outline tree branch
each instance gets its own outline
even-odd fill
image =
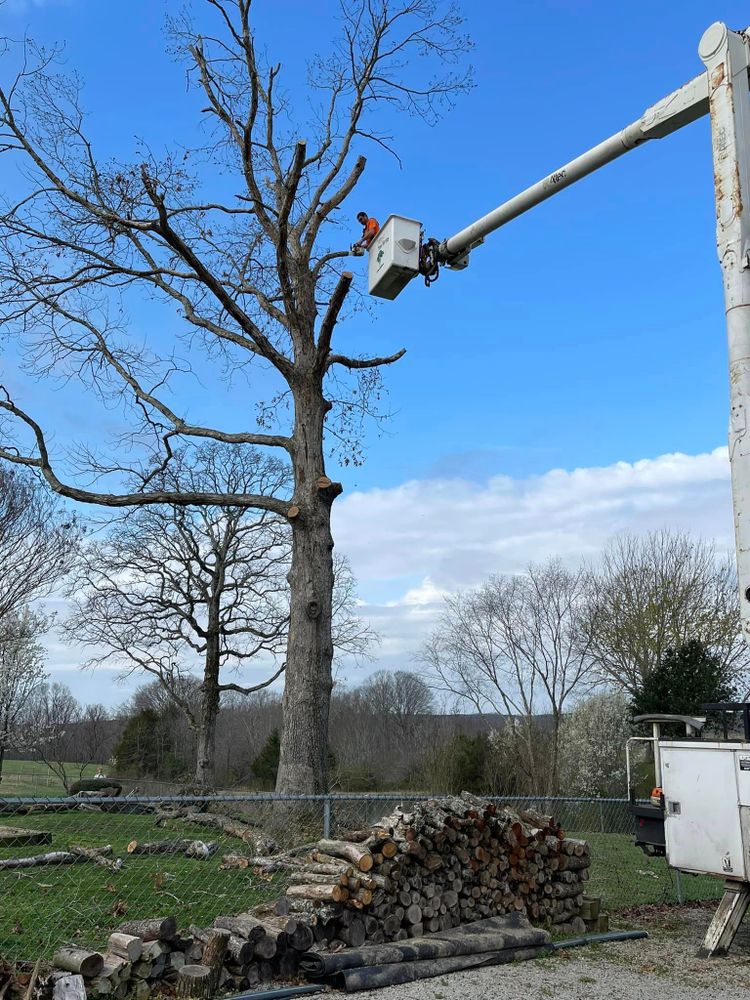
[[[340,312],[351,286],[353,278],[352,272],[345,271],[340,277],[335,289],[330,299],[320,330],[317,349],[317,364],[320,369],[324,371],[330,350],[332,335]]]
[[[245,493],[158,491],[143,493],[103,493],[86,490],[68,484],[59,479],[51,464],[44,432],[36,421],[13,403],[4,387],[0,387],[6,398],[0,398],[0,408],[23,422],[34,436],[39,457],[25,456],[5,448],[0,448],[0,458],[15,464],[37,469],[50,487],[57,494],[83,503],[115,507],[142,506],[161,504],[171,504],[179,506],[225,506],[252,507],[286,516],[290,503],[272,497]]]
[[[339,365],[353,370],[375,368],[395,363],[405,355],[407,349],[403,348],[393,355],[375,358],[364,359],[351,358],[343,355],[333,354],[328,356],[326,367],[327,369],[335,365]]]

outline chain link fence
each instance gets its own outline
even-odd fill
[[[192,924],[207,926],[219,915],[238,913],[284,894],[284,873],[268,874],[240,860],[271,849],[284,850],[374,823],[401,804],[440,796],[338,794],[326,796],[280,796],[259,793],[246,795],[129,797],[115,799],[27,797],[0,798],[0,957],[11,960],[30,960],[50,955],[56,946],[71,942],[100,948],[111,931],[125,920],[174,915],[185,930]],[[602,896],[610,911],[633,906],[719,898],[723,887],[719,880],[675,873],[662,859],[647,858],[634,846],[633,823],[626,799],[500,798],[494,801],[554,815],[570,835],[587,839],[593,848],[589,893]],[[237,827],[206,827],[206,813],[237,819]],[[200,849],[188,850],[193,841],[210,843],[208,858]],[[35,859],[49,854],[62,856],[42,863]],[[18,866],[18,859],[29,859],[29,866]]]

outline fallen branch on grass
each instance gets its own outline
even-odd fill
[[[180,839],[169,841],[146,843],[140,842],[134,839],[127,846],[127,854],[168,855],[182,854],[190,858],[207,859],[218,850],[218,844],[214,842],[204,842],[199,840],[185,839]]]
[[[86,861],[94,861],[100,865],[105,860],[104,855],[112,855],[113,849],[110,844],[99,848],[74,848],[69,851],[58,851],[30,857],[5,859],[0,861],[0,870],[27,868],[54,865],[74,864]],[[117,864],[113,860],[112,865]]]

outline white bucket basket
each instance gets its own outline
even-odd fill
[[[369,248],[368,286],[370,294],[391,300],[395,299],[398,294],[419,271],[421,224],[417,221],[397,215],[390,215]]]

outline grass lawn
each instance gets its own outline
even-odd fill
[[[237,913],[281,893],[278,886],[247,871],[218,871],[222,853],[241,853],[246,845],[219,832],[174,821],[169,829],[155,827],[153,816],[73,812],[58,814],[0,816],[0,824],[52,832],[52,845],[0,849],[0,859],[40,854],[53,850],[65,850],[69,845],[100,846],[111,843],[116,857],[125,858],[122,870],[116,873],[90,863],[0,871],[0,958],[33,960],[50,955],[55,947],[67,941],[101,947],[112,929],[125,920],[175,915],[181,928],[187,929],[190,923],[209,925],[217,915]],[[219,842],[219,852],[206,862],[178,856],[127,856],[126,847],[131,840],[158,841],[185,837]]]
[[[589,894],[602,896],[606,907],[613,910],[649,903],[677,902],[677,873],[668,867],[664,858],[648,858],[635,844],[631,834],[607,834],[579,832],[570,835],[588,840],[591,846],[592,856],[591,878],[586,890]],[[683,874],[680,876],[684,901],[720,899],[723,893],[723,884],[720,879]]]

